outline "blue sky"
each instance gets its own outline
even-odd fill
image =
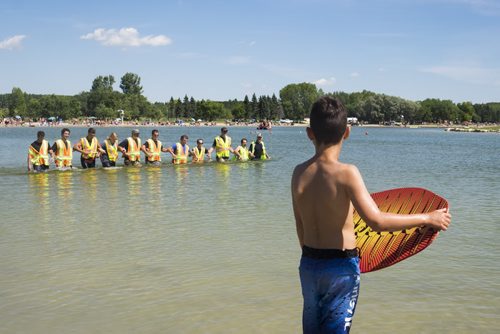
[[[8,93],[16,86],[29,93],[74,95],[90,89],[93,79],[99,75],[114,75],[118,91],[121,76],[129,71],[140,75],[145,95],[151,101],[167,102],[171,97],[192,96],[196,99],[227,100],[244,98],[245,94],[272,95],[289,83],[312,82],[325,91],[360,91],[364,89],[415,100],[435,98],[477,102],[500,101],[500,0],[333,0],[161,1],[45,1],[3,0],[0,5],[0,93]]]

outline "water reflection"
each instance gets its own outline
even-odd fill
[[[38,173],[34,174],[28,174],[29,188],[29,192],[31,196],[31,200],[28,201],[26,209],[29,212],[36,212],[36,220],[41,221],[45,221],[50,220],[51,214],[51,210],[50,181],[50,177],[48,173]]]
[[[124,168],[124,171],[127,177],[127,188],[129,204],[129,207],[135,207],[133,203],[134,198],[142,195],[141,183],[142,173],[141,168],[128,167],[130,168]]]

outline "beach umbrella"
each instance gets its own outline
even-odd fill
[[[49,122],[50,121],[52,121],[56,120],[56,117],[48,117]]]
[[[19,120],[22,119],[21,116],[17,115],[14,117]]]

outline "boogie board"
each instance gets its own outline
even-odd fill
[[[439,232],[429,227],[419,227],[393,232],[375,232],[364,222],[356,211],[354,211],[354,227],[356,238],[356,245],[360,253],[360,269],[362,273],[374,271],[393,265],[418,253],[430,245],[437,236]],[[448,202],[443,198],[426,189],[418,188],[398,188],[370,194],[381,211],[385,212],[405,214],[425,213],[433,211],[437,209],[448,208]]]

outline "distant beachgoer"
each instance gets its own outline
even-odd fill
[[[103,150],[101,153],[100,158],[103,167],[107,168],[116,166],[116,161],[118,157],[118,137],[116,133],[112,132],[108,137],[108,138],[104,140],[103,144],[101,146]]]
[[[168,152],[172,153],[169,148],[164,148],[161,141],[158,140],[159,136],[159,130],[155,129],[152,132],[151,138],[146,141],[142,147],[142,151],[146,154],[145,158],[146,164],[160,165],[161,161],[161,152]]]
[[[258,132],[256,141],[251,143],[250,146],[249,150],[250,152],[250,156],[252,160],[265,160],[270,159],[270,157],[267,153],[266,150],[265,145],[262,139],[263,138],[261,133],[259,133]]]
[[[28,165],[28,171],[42,172],[49,169],[49,153],[53,153],[48,142],[44,139],[45,137],[45,131],[37,131],[37,140],[32,143],[29,148],[28,153],[28,157],[27,161]]]
[[[203,163],[205,160],[205,156],[208,156],[210,161],[211,159],[209,152],[203,145],[203,139],[199,138],[201,139],[197,139],[197,145],[190,151],[190,155],[192,158],[192,162],[195,163]]]
[[[124,163],[127,166],[141,166],[140,159],[141,153],[142,144],[141,146],[140,132],[137,128],[131,131],[131,136],[121,142],[118,146],[118,150],[123,153]]]
[[[88,129],[87,136],[80,139],[80,141],[73,146],[73,149],[81,153],[81,157],[80,161],[83,169],[90,168],[95,168],[96,164],[96,158],[100,156],[101,152],[103,150],[96,137],[96,130],[92,127]]]
[[[180,138],[179,142],[173,145],[171,149],[171,153],[173,157],[172,162],[175,164],[186,164],[188,160],[189,150],[189,146],[187,145],[188,139],[189,139],[187,135],[182,135]]]
[[[234,150],[235,153],[234,157],[233,155],[234,160],[244,161],[248,161],[250,157],[250,154],[249,149],[247,146],[247,140],[246,138],[242,138],[241,141],[241,145],[239,146]],[[238,154],[237,156],[236,154],[237,152]]]
[[[63,128],[61,131],[61,139],[59,139],[53,144],[52,149],[53,158],[57,168],[72,168],[72,164],[73,150],[69,139],[71,131],[67,128]]]
[[[231,146],[231,138],[227,135],[228,131],[227,127],[221,127],[221,134],[214,139],[210,153],[215,149],[216,153],[216,160],[219,162],[224,162],[230,159],[230,153],[235,153]],[[239,152],[234,154],[239,155]]]

